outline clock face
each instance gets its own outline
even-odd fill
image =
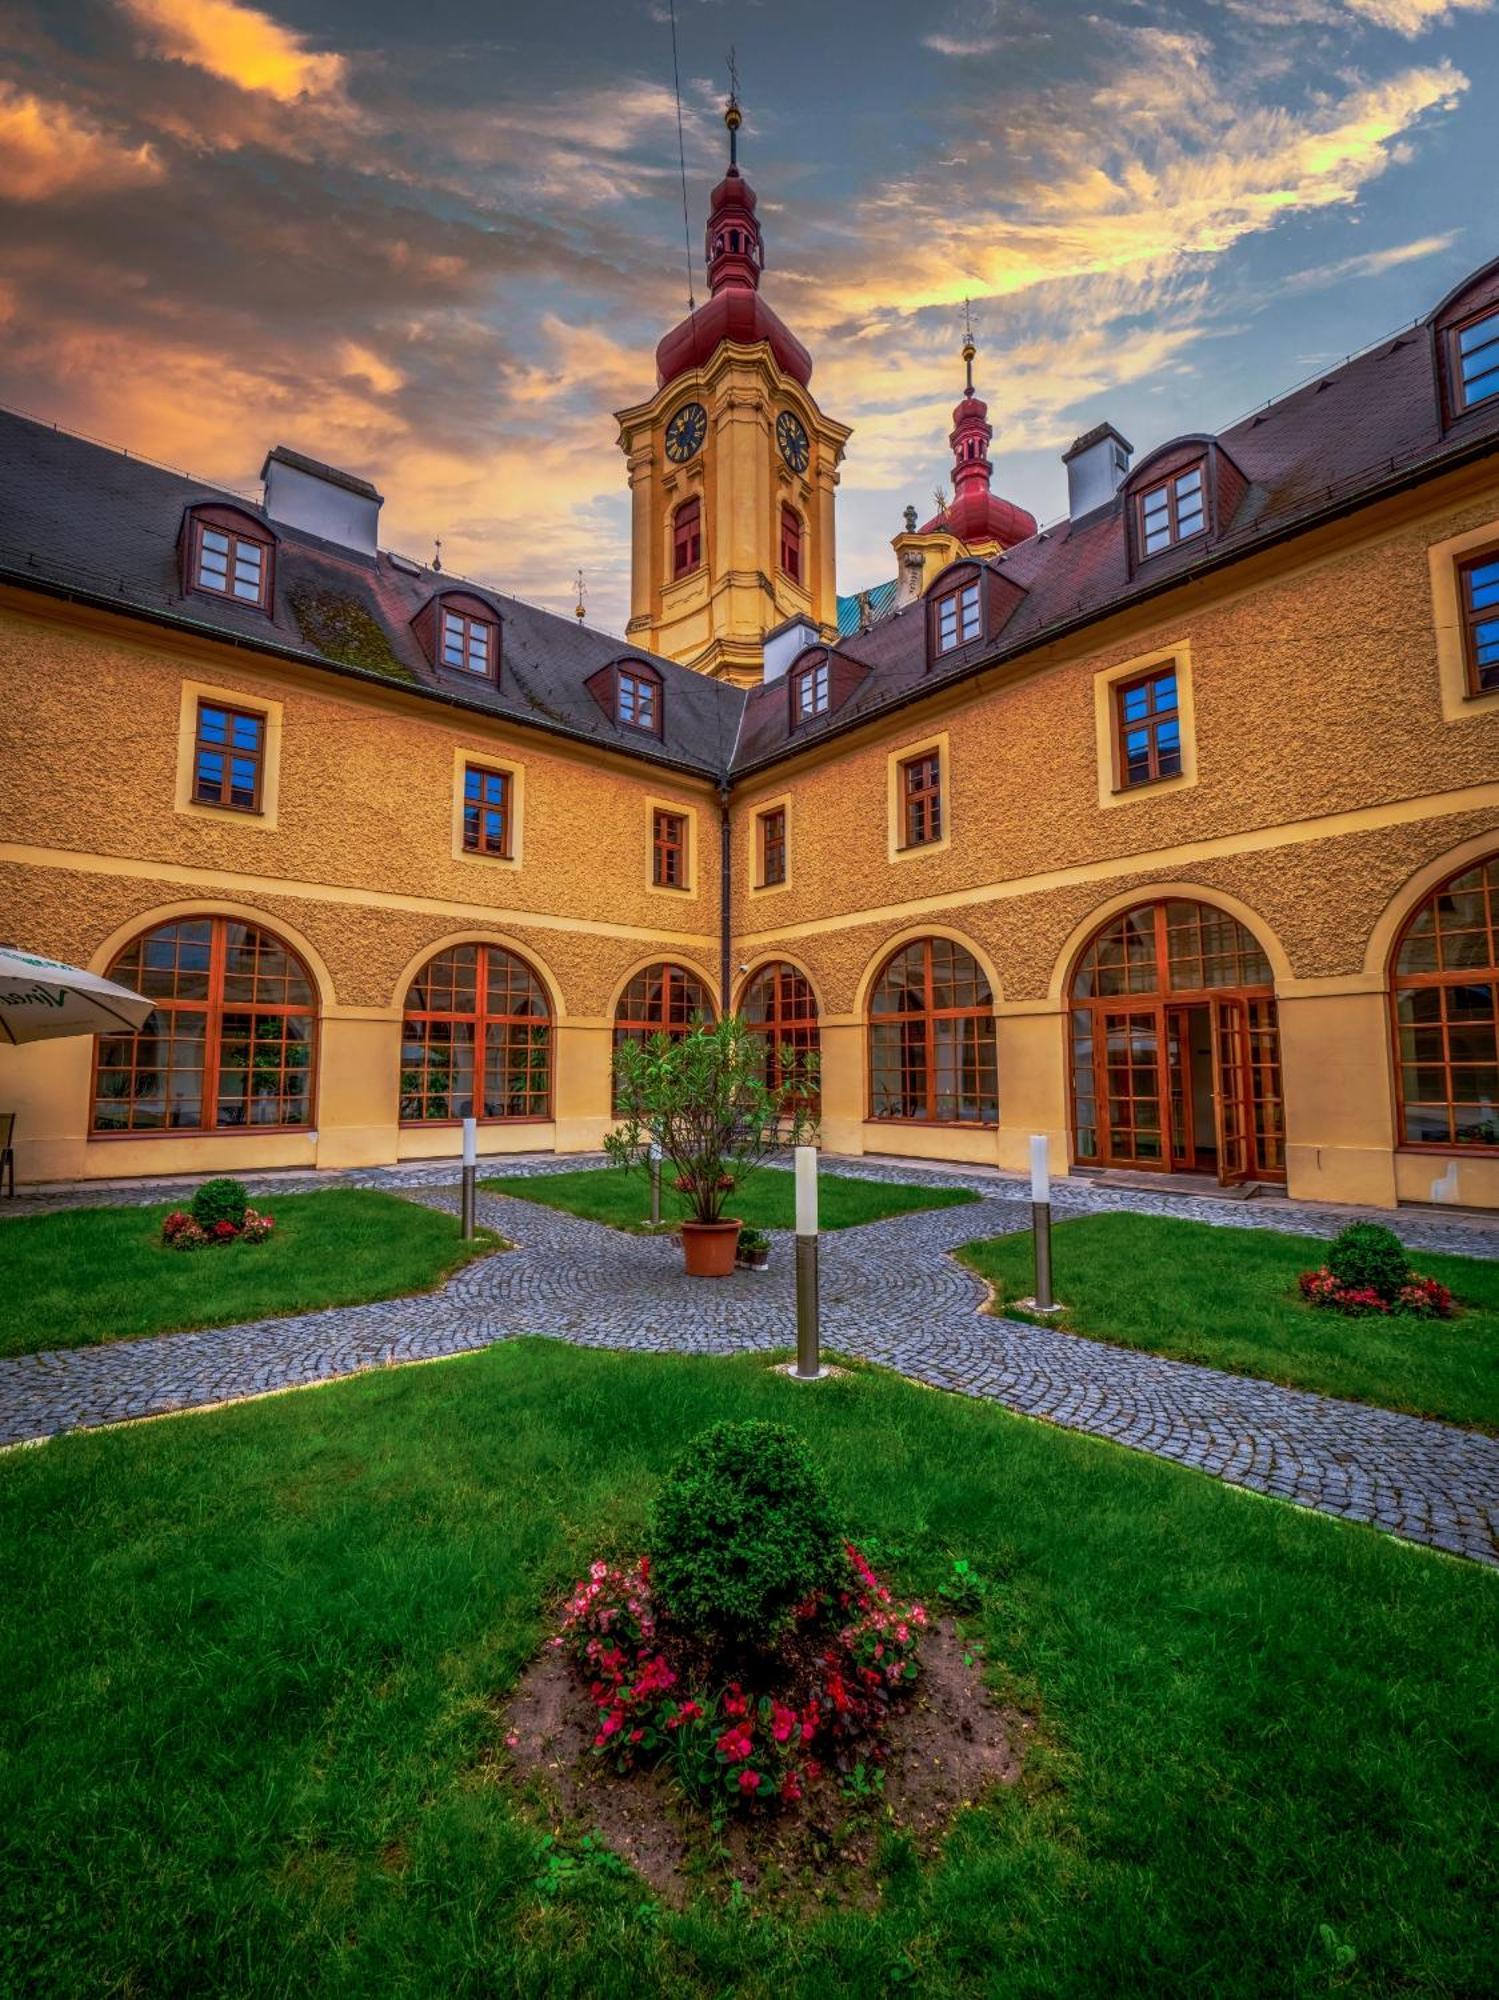
[[[667,426],[665,437],[667,456],[675,463],[685,463],[695,455],[702,445],[706,434],[707,422],[706,412],[700,403],[691,402],[678,409]]]
[[[783,410],[777,418],[776,437],[783,458],[790,469],[799,473],[805,472],[809,462],[809,442],[807,432],[798,417],[790,410]]]

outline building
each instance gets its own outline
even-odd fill
[[[1285,1183],[1294,1197],[1388,1205],[1404,1200],[1499,1206],[1499,262],[1477,271],[1418,324],[1221,432],[1169,439],[1141,459],[1106,425],[1067,452],[1068,516],[1042,530],[990,493],[987,415],[969,384],[954,419],[957,494],[947,513],[896,538],[898,574],[838,637],[831,502],[844,431],[816,410],[792,338],[761,310],[753,200],[733,166],[715,196],[708,255],[726,273],[648,402],[621,417],[636,500],[636,611],[624,643],[380,549],[374,487],[278,447],[252,501],[12,416],[0,420],[1,935],[144,986],[159,1008],[143,1035],[4,1051],[0,1077],[24,1179],[347,1165],[453,1155],[458,1116],[476,1104],[484,1152],[595,1148],[608,1124],[613,1041],[733,1004],[768,1035],[821,1046],[823,1138],[829,1149],[1022,1167],[1034,1131],[1076,1170],[1117,1167]],[[666,576],[682,507],[697,500],[701,530],[689,569]],[[777,568],[781,507],[797,509],[807,568]],[[806,466],[787,461],[779,417],[790,410],[806,433]]]

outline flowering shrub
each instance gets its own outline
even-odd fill
[[[716,1689],[691,1683],[692,1641],[658,1612],[648,1557],[627,1568],[596,1562],[568,1599],[555,1646],[564,1649],[585,1682],[596,1717],[592,1748],[621,1772],[668,1762],[689,1794],[706,1801],[796,1803],[829,1766],[844,1771],[879,1758],[881,1732],[893,1700],[914,1684],[927,1612],[919,1603],[900,1605],[853,1545],[846,1545],[838,1587],[816,1591],[795,1607],[779,1654],[780,1680],[772,1689],[754,1693],[737,1677]]]
[[[1402,1241],[1387,1226],[1361,1221],[1345,1227],[1330,1244],[1326,1265],[1345,1293],[1372,1292],[1386,1307],[1393,1306],[1410,1276],[1408,1258]]]
[[[1436,1279],[1413,1275],[1401,1289],[1397,1301],[1396,1310],[1415,1317],[1447,1319],[1453,1316],[1455,1304],[1451,1291]]]
[[[217,1177],[204,1182],[195,1192],[191,1205],[192,1218],[205,1233],[213,1234],[221,1221],[231,1224],[231,1234],[237,1234],[243,1222],[247,1206],[247,1193],[242,1183],[230,1177]]]
[[[1435,1279],[1409,1274],[1392,1298],[1386,1298],[1373,1284],[1345,1284],[1328,1265],[1301,1274],[1298,1281],[1301,1294],[1313,1306],[1335,1309],[1350,1317],[1401,1315],[1423,1318],[1450,1318],[1455,1310],[1451,1291]]]
[[[162,1223],[162,1242],[169,1247],[181,1251],[191,1251],[211,1246],[220,1246],[239,1241],[255,1244],[265,1242],[275,1228],[274,1218],[246,1206],[239,1225],[222,1216],[205,1228],[189,1211],[173,1210]]]

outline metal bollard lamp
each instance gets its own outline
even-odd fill
[[[475,1234],[475,1214],[477,1159],[477,1120],[471,1116],[464,1118],[462,1128],[461,1229],[463,1240],[471,1241]]]

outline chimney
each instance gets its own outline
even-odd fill
[[[269,519],[372,558],[378,551],[378,529],[382,495],[367,481],[279,445],[269,452],[262,469],[265,513]]]
[[[1062,460],[1067,469],[1070,520],[1075,521],[1109,502],[1127,477],[1133,447],[1112,425],[1105,423],[1075,440]]]

